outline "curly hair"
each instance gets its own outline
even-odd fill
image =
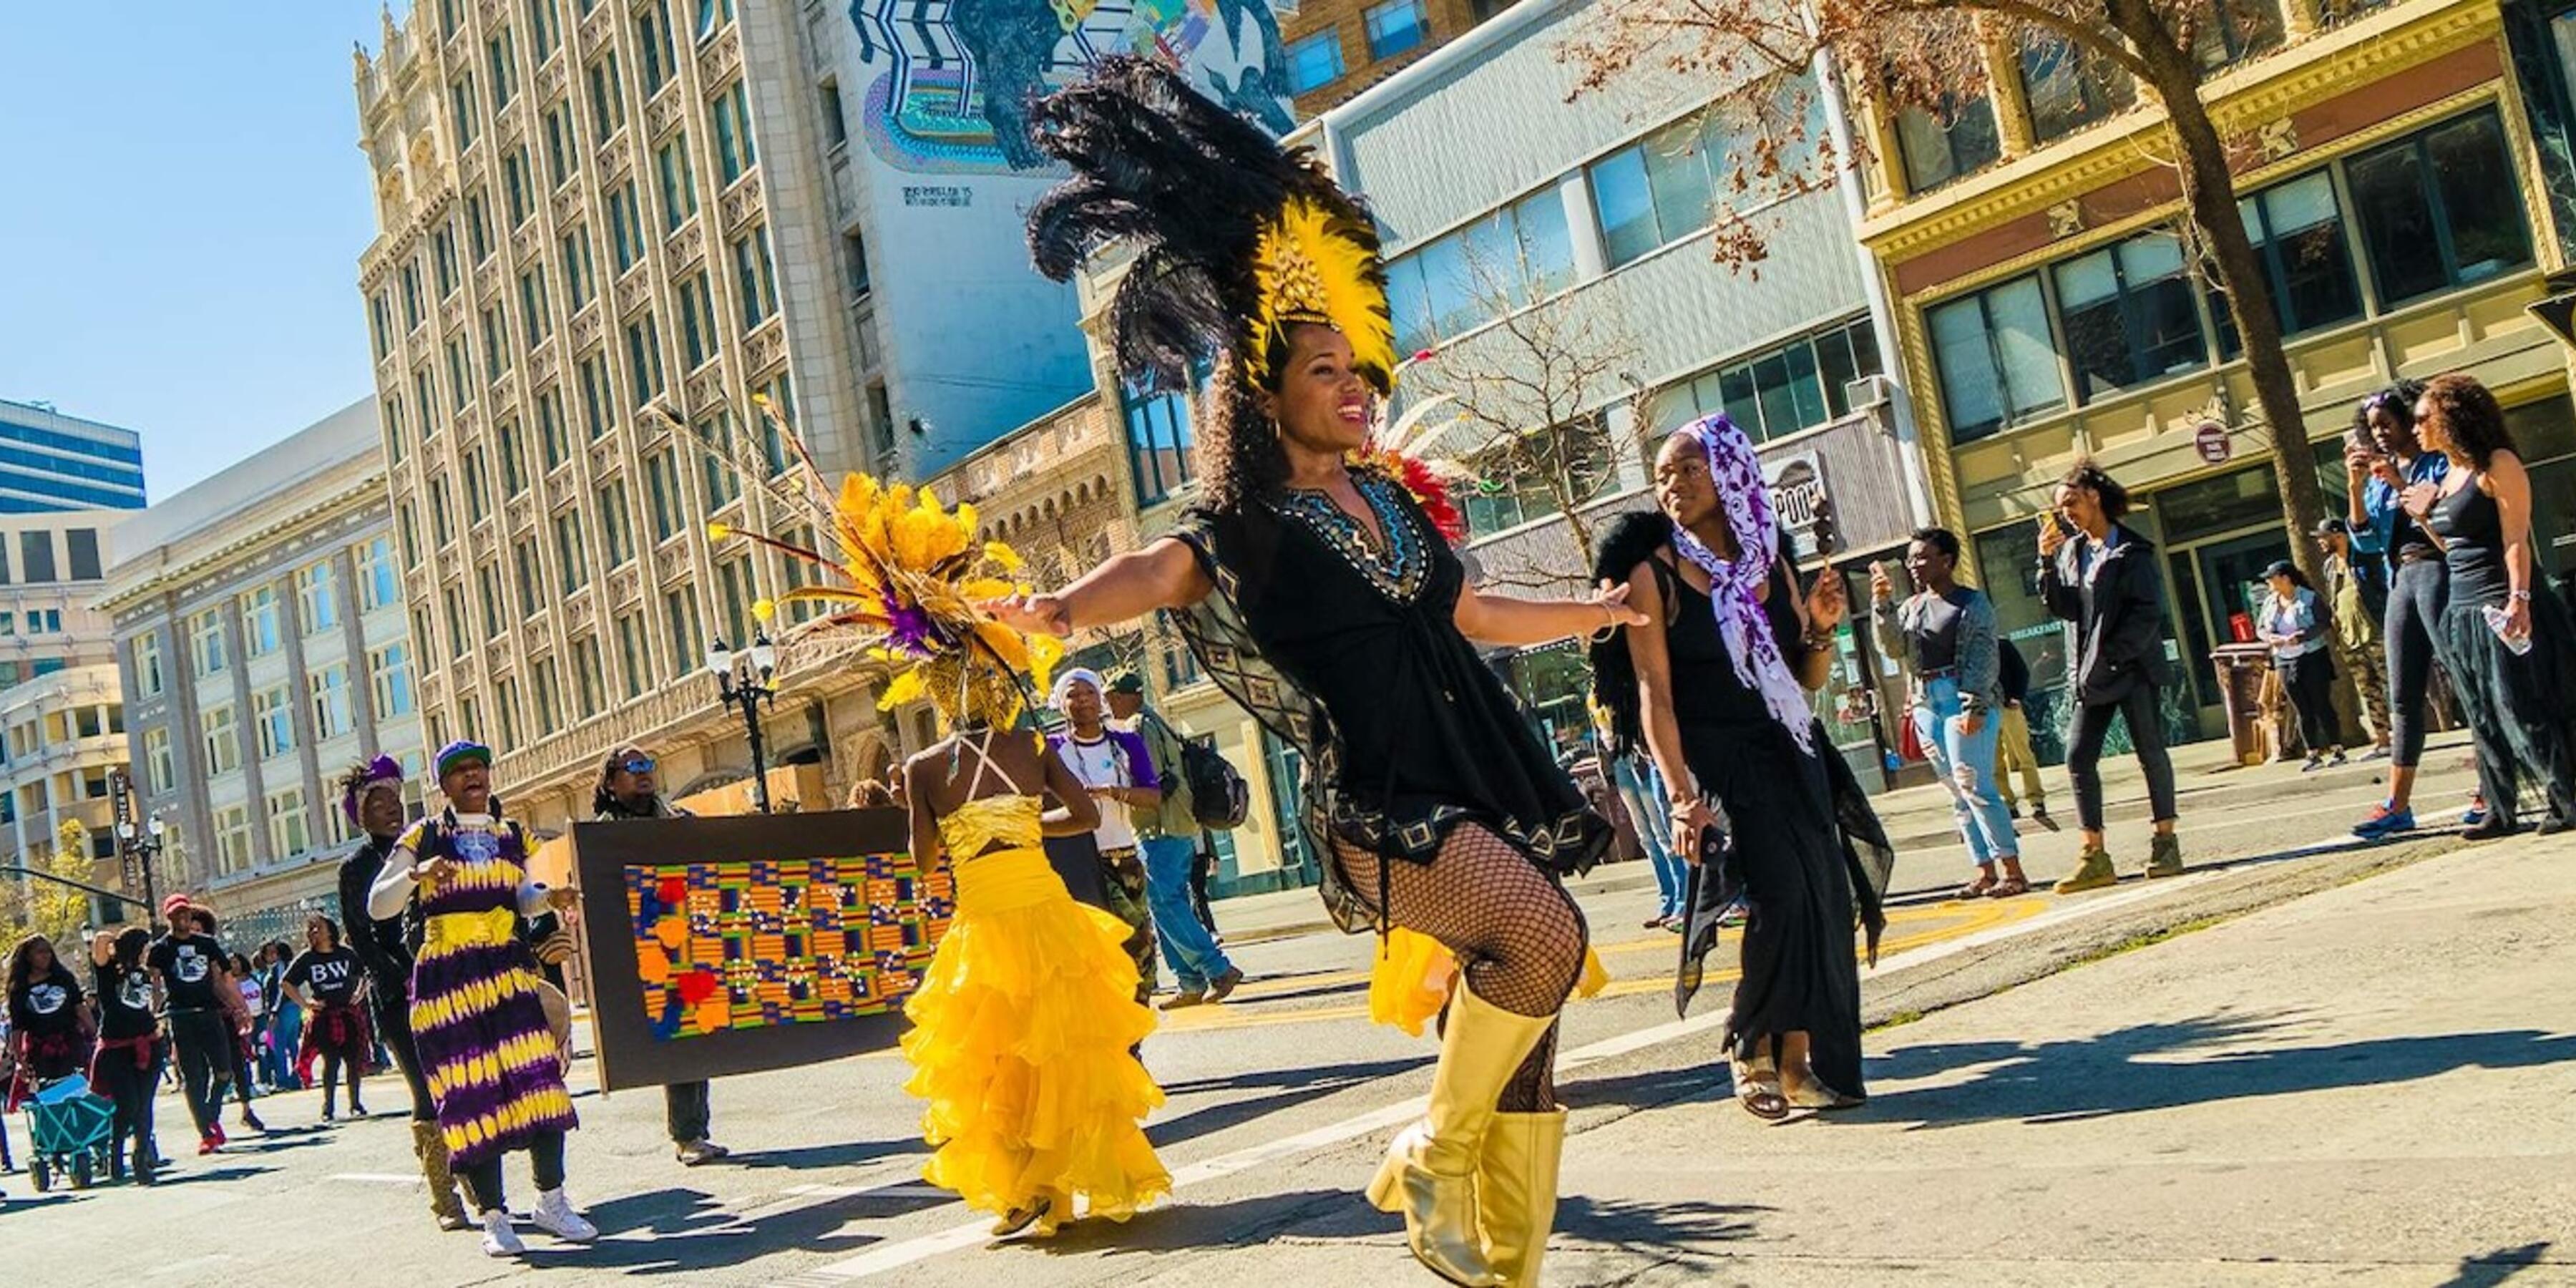
[[[2122,518],[2130,511],[2131,499],[2128,491],[2090,458],[2084,458],[2071,467],[2061,480],[2061,486],[2094,491],[2098,497],[2105,516],[2114,522]]]
[[[2464,373],[2453,372],[2437,376],[2426,384],[2421,398],[2430,409],[2429,420],[2439,427],[2447,455],[2483,470],[2489,468],[2494,455],[2500,451],[2519,453],[2498,400],[2482,382]]]
[[[1962,545],[1958,536],[1948,529],[1936,526],[1926,526],[1915,529],[1910,535],[1911,542],[1927,545],[1955,563],[1961,557]]]
[[[1146,392],[1186,391],[1214,363],[1197,424],[1206,469],[1201,492],[1208,506],[1223,512],[1284,485],[1287,465],[1264,396],[1284,383],[1289,333],[1308,322],[1284,321],[1255,335],[1262,295],[1255,264],[1263,228],[1292,197],[1327,211],[1333,235],[1369,248],[1367,279],[1384,292],[1375,226],[1362,207],[1334,183],[1306,148],[1285,149],[1260,126],[1209,100],[1164,62],[1122,55],[1102,60],[1088,79],[1049,95],[1031,108],[1032,134],[1039,149],[1070,167],[1074,175],[1037,200],[1026,220],[1033,265],[1051,280],[1068,280],[1101,246],[1122,241],[1136,248],[1107,312],[1110,342],[1120,370]],[[1364,372],[1383,395],[1391,386],[1392,372]],[[1246,371],[1244,354],[1265,350],[1264,370]]]
[[[0,980],[0,992],[13,997],[32,987],[38,981],[32,970],[33,951],[41,943],[53,957],[52,968],[46,977],[70,974],[69,970],[49,939],[41,935],[31,934],[22,938],[13,948],[9,956],[4,980]]]
[[[2351,431],[2353,440],[2366,446],[2375,447],[2375,437],[2369,425],[2370,414],[2375,410],[2385,411],[2403,428],[2411,432],[2415,427],[2415,407],[2425,390],[2424,382],[2408,379],[2401,379],[2366,397],[2356,406]]]

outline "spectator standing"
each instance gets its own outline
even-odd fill
[[[1072,668],[1058,677],[1052,692],[1052,705],[1067,719],[1067,732],[1049,736],[1049,743],[1100,804],[1099,821],[1093,832],[1108,909],[1132,929],[1126,947],[1139,969],[1138,1001],[1145,1004],[1157,982],[1156,937],[1145,870],[1130,809],[1159,806],[1162,785],[1149,751],[1137,734],[1108,727],[1101,676],[1086,668]]]
[[[2353,440],[2345,453],[2350,504],[2347,520],[2352,547],[2358,556],[2379,559],[2389,586],[2381,633],[2387,670],[2392,754],[2388,797],[2352,830],[2362,839],[2381,840],[2416,828],[2411,795],[2428,729],[2440,625],[2450,594],[2450,574],[2440,546],[2403,503],[2406,495],[2417,486],[2440,486],[2451,466],[2444,453],[2428,450],[2416,434],[2416,406],[2423,387],[2402,381],[2366,399],[2356,412]]]
[[[1166,1010],[1223,1001],[1245,978],[1198,917],[1192,902],[1191,872],[1200,847],[1200,834],[1185,774],[1181,773],[1182,740],[1166,721],[1144,703],[1144,680],[1131,670],[1109,679],[1105,701],[1114,726],[1136,736],[1143,744],[1160,789],[1155,800],[1131,804],[1126,811],[1144,864],[1149,909],[1162,953],[1174,971],[1179,991],[1162,1006]]]
[[[1929,526],[1913,533],[1905,562],[1915,593],[1899,604],[1884,562],[1872,566],[1873,615],[1882,650],[1903,660],[1911,677],[1909,713],[1917,738],[1953,799],[1955,821],[1978,875],[1957,891],[1962,898],[2012,897],[2028,891],[2012,819],[1996,786],[1997,712],[2002,702],[1998,640],[1992,601],[1979,591],[1954,580],[1961,545],[1955,533]]]
[[[657,760],[641,746],[627,745],[609,754],[594,796],[595,821],[665,820],[690,816],[687,811],[667,803],[658,793]],[[711,1085],[705,1080],[665,1084],[666,1128],[679,1163],[693,1167],[728,1156],[729,1150],[711,1140]]]
[[[2266,569],[2265,580],[2269,589],[2258,622],[2258,637],[2271,648],[2274,668],[2280,673],[2287,697],[2296,717],[2305,754],[2304,773],[2346,764],[2338,720],[2332,706],[2331,625],[2322,600],[2293,563],[2277,560]]]
[[[2388,757],[2392,751],[2387,669],[2382,636],[2387,597],[2376,567],[2355,557],[2348,520],[2328,517],[2317,528],[2317,540],[2324,559],[2326,584],[2321,593],[2333,624],[2331,638],[2339,664],[2351,681],[2375,747],[2364,759]]]
[[[1644,922],[1644,928],[1683,931],[1688,865],[1671,848],[1669,827],[1662,826],[1662,804],[1667,798],[1660,772],[1640,749],[1631,748],[1625,755],[1617,751],[1616,715],[1595,696],[1587,694],[1587,707],[1610,770],[1611,783],[1630,819],[1639,844],[1652,864],[1660,896],[1656,914]]]
[[[2031,736],[2027,710],[2030,674],[2026,659],[2010,638],[1998,637],[1998,673],[2003,696],[1998,739],[1996,786],[2010,814],[2015,820],[2021,817],[2021,795],[2029,798],[2031,820],[2051,833],[2060,828],[2048,811],[2044,784]],[[2013,778],[2020,776],[2022,789],[2017,796]]]

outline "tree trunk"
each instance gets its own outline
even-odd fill
[[[2141,0],[2114,0],[2108,9],[2114,26],[2129,36],[2155,75],[2149,87],[2162,100],[2180,161],[2179,172],[2185,206],[2214,264],[2242,344],[2280,489],[2292,560],[2314,584],[2324,582],[2322,554],[2310,535],[2325,515],[2322,493],[2292,370],[2282,346],[2282,336],[2269,280],[2245,230],[2224,143],[2198,93],[2200,74],[2185,46]]]

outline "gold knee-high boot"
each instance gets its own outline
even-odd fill
[[[1485,1003],[1463,985],[1454,992],[1425,1118],[1397,1135],[1366,1194],[1379,1210],[1404,1214],[1410,1249],[1423,1265],[1448,1281],[1471,1288],[1491,1288],[1504,1282],[1486,1256],[1476,1191],[1477,1175],[1499,1094],[1557,1017],[1519,1015]]]
[[[439,1123],[414,1120],[411,1124],[416,1154],[429,1189],[430,1209],[440,1228],[447,1231],[464,1230],[469,1224],[450,1166],[447,1148]]]
[[[1531,1288],[1539,1282],[1540,1266],[1556,1212],[1559,1165],[1568,1111],[1561,1107],[1536,1113],[1497,1113],[1489,1130],[1479,1171],[1479,1203],[1486,1235],[1488,1264],[1509,1288]]]

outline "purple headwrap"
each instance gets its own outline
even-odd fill
[[[1740,681],[1761,695],[1771,716],[1787,729],[1801,750],[1812,755],[1815,717],[1805,691],[1787,666],[1760,598],[1778,556],[1776,520],[1761,465],[1746,435],[1720,412],[1676,432],[1706,451],[1711,477],[1740,557],[1733,561],[1724,560],[1680,524],[1674,527],[1675,550],[1709,575],[1716,620]]]
[[[392,786],[399,792],[405,777],[398,760],[381,753],[365,766],[365,777],[344,791],[343,806],[345,815],[354,827],[361,823],[360,806],[365,794],[381,786]]]

